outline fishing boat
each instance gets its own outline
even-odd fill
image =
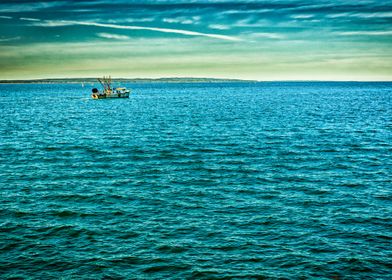
[[[91,97],[94,99],[118,98],[129,98],[130,90],[124,87],[122,87],[112,88],[112,80],[110,76],[108,77],[104,77],[100,79],[100,77],[98,80],[102,86],[104,90],[100,91],[96,88],[93,88]]]

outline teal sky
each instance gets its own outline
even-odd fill
[[[76,77],[97,77],[105,75],[134,78],[183,77],[205,77],[268,80],[377,80],[392,81],[392,1],[360,0],[355,1],[307,0],[230,1],[218,0],[182,1],[161,0],[157,1],[109,1],[105,0],[79,1],[5,1],[0,2],[0,79],[22,79]]]

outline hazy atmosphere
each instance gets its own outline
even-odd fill
[[[392,1],[333,1],[329,0],[237,1],[206,0],[202,1],[111,1],[97,0],[93,1],[1,1],[0,8],[0,79],[23,79],[65,77],[95,77],[107,74],[117,77],[137,78],[142,77],[156,78],[161,77],[205,77],[268,80],[379,80],[390,81],[392,76]]]

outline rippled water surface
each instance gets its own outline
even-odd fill
[[[392,83],[259,83],[177,84],[127,84],[134,89],[131,99],[93,100],[89,98],[89,88],[78,85],[0,85],[0,278],[68,279],[73,278],[104,279],[145,278],[149,279],[186,278],[205,279],[224,278],[335,278],[388,279],[392,268]]]

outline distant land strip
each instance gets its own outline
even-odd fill
[[[258,82],[254,80],[229,79],[207,78],[145,78],[112,78],[112,82],[118,82],[141,83],[198,83],[203,82],[208,83],[231,82]],[[49,79],[43,79],[11,80],[0,80],[0,84],[38,84],[77,83],[96,83],[98,78],[51,78]]]
[[[211,78],[203,78],[181,77],[176,78],[112,78],[113,83],[258,83],[262,82],[273,83],[279,82],[292,83],[345,83],[385,83],[390,84],[392,81],[379,81],[365,80],[361,81],[349,80],[345,81],[343,80],[339,81],[327,80],[269,80],[261,81],[257,80],[235,79]],[[12,79],[0,80],[0,84],[75,84],[79,83],[92,84],[99,82],[97,78],[48,78],[46,79]]]

